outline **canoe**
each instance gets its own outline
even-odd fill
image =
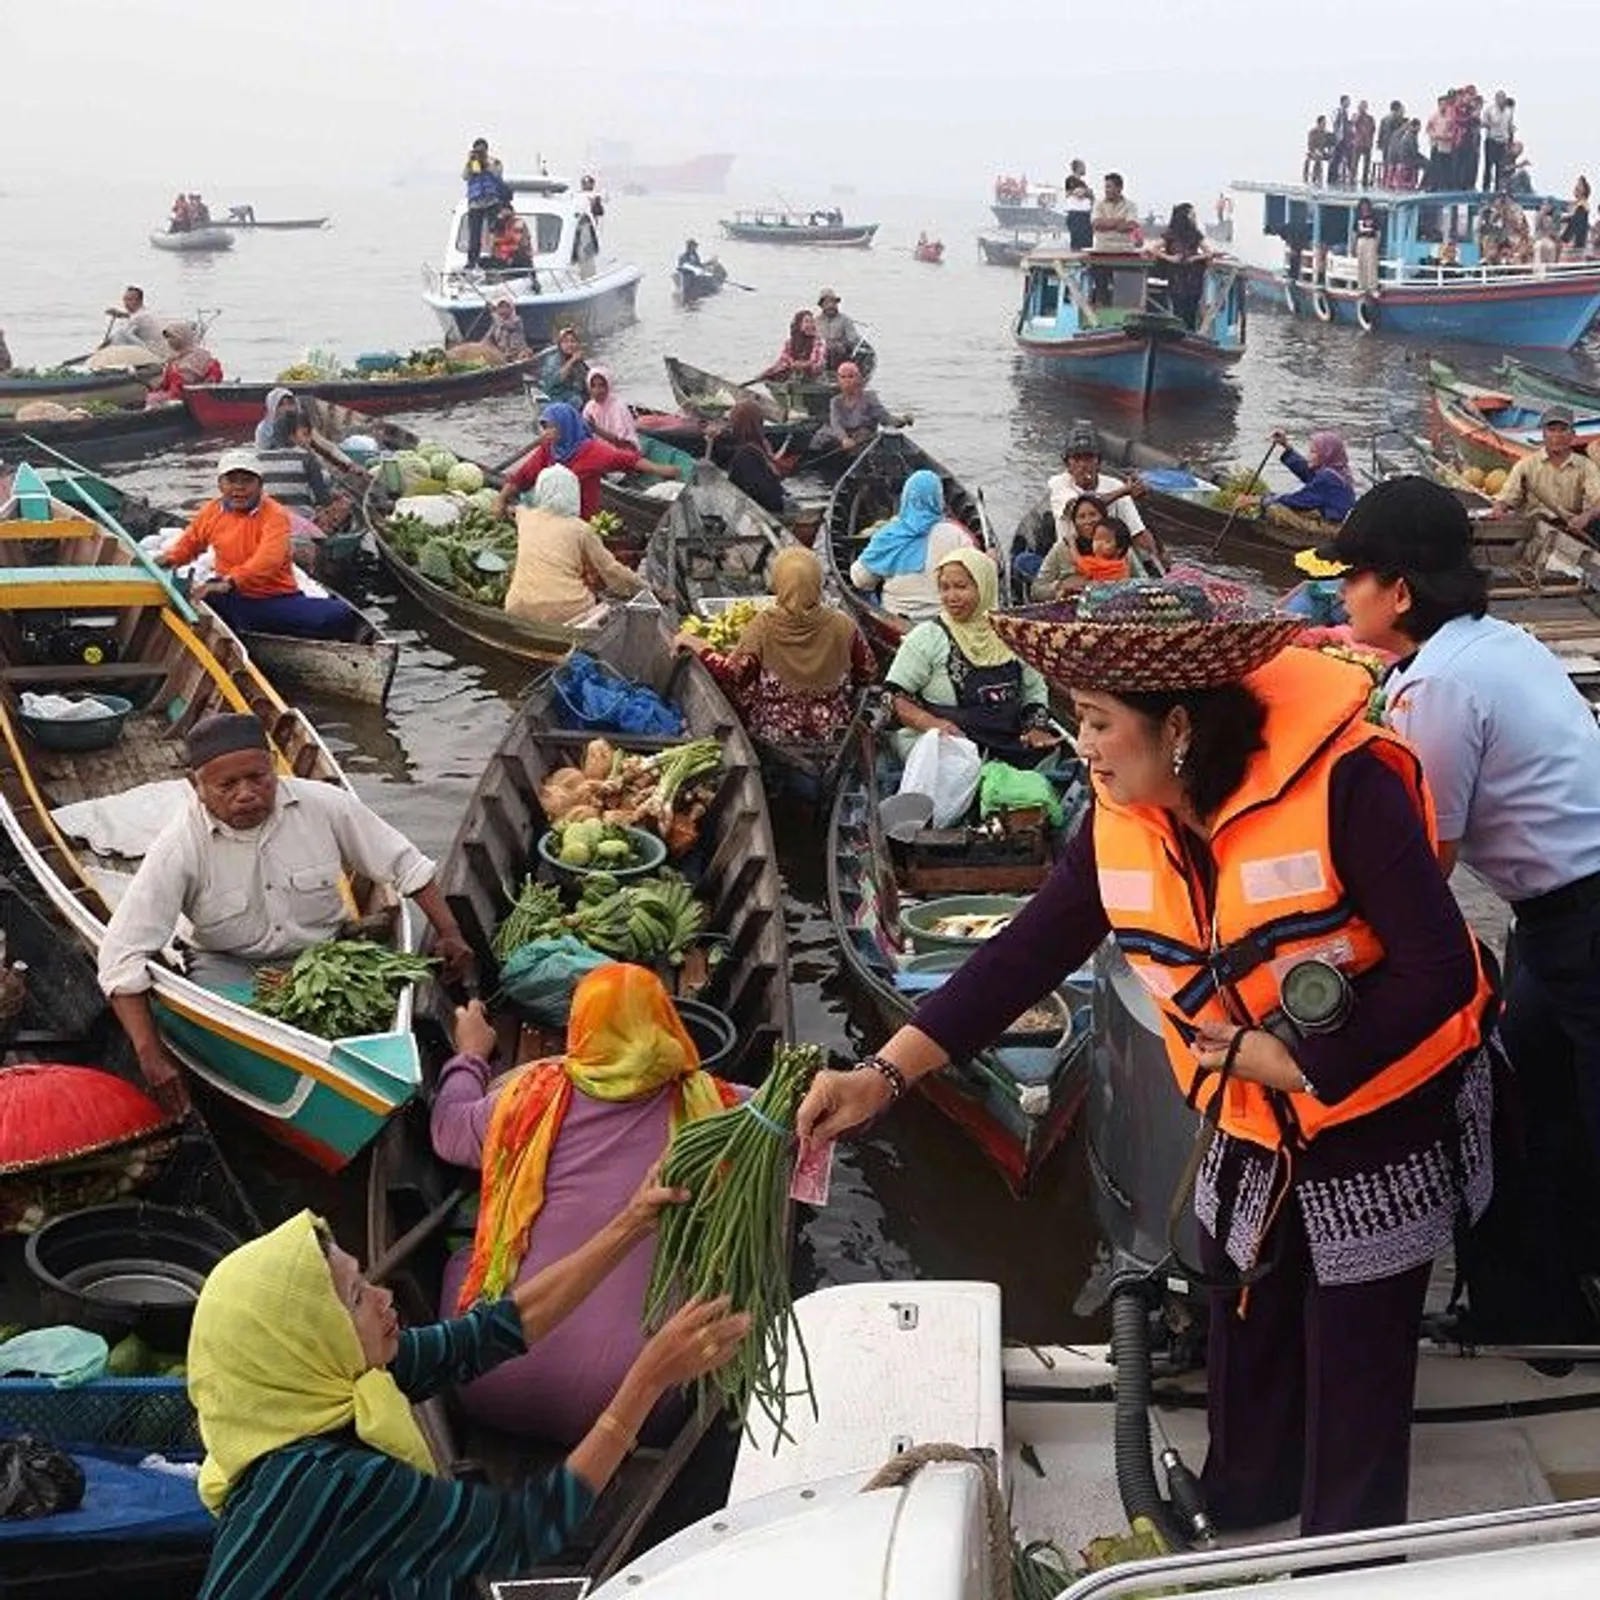
[[[1507,467],[1542,448],[1542,414],[1548,401],[1506,393],[1465,382],[1445,363],[1434,360],[1429,363],[1427,378],[1435,415],[1443,433],[1452,437],[1469,464],[1489,470]],[[1574,409],[1577,448],[1584,451],[1600,437],[1600,406]]]
[[[996,555],[991,529],[981,502],[906,433],[886,429],[857,454],[836,485],[830,499],[820,539],[825,572],[873,646],[885,660],[889,659],[912,624],[881,606],[850,584],[849,567],[865,547],[872,527],[897,513],[902,486],[912,472],[925,468],[935,471],[944,483],[946,515],[968,527],[982,549]]]
[[[185,777],[184,736],[200,717],[218,710],[253,711],[266,725],[284,771],[348,787],[342,772],[307,720],[284,702],[233,635],[206,609],[193,606],[124,538],[52,495],[33,468],[23,467],[0,513],[0,606],[11,618],[0,636],[0,823],[53,906],[91,952],[99,949],[116,892],[118,864],[70,838],[53,814],[57,807],[115,796],[138,786]],[[387,1027],[361,1039],[325,1040],[255,1012],[243,1000],[206,990],[165,961],[150,963],[159,1023],[167,1043],[196,1075],[236,1100],[276,1138],[333,1171],[342,1168],[416,1091],[421,1078],[409,990],[401,995]],[[135,701],[119,740],[106,749],[71,754],[41,747],[18,718],[22,689],[106,689]],[[394,915],[397,945],[409,948],[409,927],[393,894],[355,879],[348,885],[356,913]]]
[[[159,1581],[171,1593],[194,1593],[209,1558],[215,1524],[186,1480],[135,1465],[143,1449],[193,1453],[199,1446],[196,1419],[181,1377],[95,1380],[74,1388],[56,1389],[43,1379],[0,1377],[0,1435],[26,1430],[68,1446],[89,1478],[83,1509],[34,1521],[0,1521],[0,1570],[7,1572],[6,1593],[20,1600],[63,1600],[106,1591],[141,1595]],[[10,1329],[46,1327],[61,1320],[61,1306],[47,1301],[25,1260],[26,1232],[13,1229],[18,1207],[29,1206],[28,1231],[71,1210],[133,1198],[202,1215],[243,1242],[260,1232],[261,1223],[200,1115],[192,1113],[180,1126],[169,1122],[110,1146],[0,1177],[0,1323]],[[4,1041],[5,1072],[39,1061],[91,1066],[143,1089],[136,1058],[100,993],[93,963],[76,940],[17,884],[0,877],[0,922],[8,959],[27,963],[28,1001],[18,1026]],[[98,1330],[114,1345],[126,1328],[122,1317]],[[116,1451],[141,1446],[132,1460]]]
[[[149,408],[139,406],[62,420],[19,421],[13,416],[0,417],[0,461],[15,462],[43,456],[46,448],[59,450],[95,464],[132,459],[170,447],[190,431],[189,415],[181,404],[171,403]]]
[[[1040,881],[1049,866],[1011,863],[1000,849],[989,867],[951,851],[958,875],[942,880],[931,874],[917,892],[902,891],[878,821],[878,742],[869,735],[847,748],[829,822],[827,852],[829,913],[848,971],[872,1005],[884,1037],[908,1021],[923,990],[914,974],[902,971],[903,941],[900,917],[921,899],[945,893],[1026,893]],[[1068,1037],[1055,1043],[1006,1043],[922,1081],[929,1099],[971,1136],[1018,1196],[1026,1193],[1046,1159],[1069,1130],[1088,1085],[1091,1033],[1087,976],[1067,999],[1073,1022]],[[1077,805],[1087,804],[1087,784],[1076,784]]]
[[[697,847],[684,862],[686,873],[710,908],[708,928],[727,937],[727,956],[700,997],[732,1019],[738,1035],[737,1055],[716,1069],[736,1081],[758,1082],[774,1043],[789,1036],[792,1024],[782,886],[772,827],[754,752],[716,683],[691,654],[675,652],[659,617],[635,611],[607,660],[631,678],[649,683],[684,711],[687,737],[714,737],[723,748],[723,775]],[[508,907],[506,891],[527,873],[546,822],[536,789],[549,772],[578,758],[589,735],[563,728],[548,678],[533,689],[487,768],[440,869],[440,886],[483,964],[484,992],[491,993],[496,974],[488,939]],[[396,1119],[374,1149],[369,1185],[368,1271],[394,1288],[408,1321],[436,1317],[449,1229],[460,1232],[459,1204],[476,1186],[476,1174],[438,1162],[419,1113]],[[600,1581],[629,1557],[656,1502],[681,1476],[691,1481],[734,1436],[705,1416],[690,1417],[666,1449],[641,1448],[633,1454],[560,1570]],[[445,1396],[418,1408],[417,1417],[443,1469],[468,1459],[483,1464],[493,1481],[503,1482],[560,1459],[565,1450],[473,1427]],[[424,996],[421,1015],[430,1028],[449,1028],[454,1003],[442,992]],[[605,735],[623,749],[657,749],[664,741]],[[559,1049],[557,1037],[546,1035],[539,1044]]]
[[[212,225],[179,232],[164,231],[151,233],[148,238],[151,245],[165,251],[189,253],[222,251],[233,248],[233,234],[221,226]]]
[[[326,216],[308,218],[237,220],[230,218],[219,221],[214,226],[240,231],[295,231],[318,230],[325,228],[331,220]]]
[[[287,384],[230,382],[188,386],[183,399],[195,423],[205,431],[223,431],[255,427],[262,419],[267,395],[274,387],[291,387],[297,397],[336,403],[366,417],[440,407],[517,389],[537,365],[535,356],[521,360],[456,372],[406,378],[388,378],[379,372],[364,378],[340,378]]]
[[[1024,258],[1040,246],[1039,236],[1028,237],[1016,236],[1002,238],[980,235],[978,239],[979,248],[986,264],[1015,268],[1020,267]]]
[[[665,357],[665,364],[674,399],[685,413],[709,420],[720,420],[741,400],[755,400],[768,424],[794,425],[826,422],[832,396],[838,392],[837,382],[831,378],[791,382],[763,382],[761,387],[740,384],[673,357]],[[862,343],[853,356],[867,383],[875,372],[876,352],[870,344]]]
[[[727,237],[742,242],[757,242],[787,245],[803,245],[836,248],[869,248],[880,225],[818,224],[784,221],[762,222],[736,218],[719,223]]]
[[[11,417],[19,406],[39,401],[55,402],[70,407],[96,403],[119,406],[141,403],[150,385],[131,372],[125,370],[108,372],[64,371],[36,375],[0,374],[0,417]]]
[[[1537,364],[1506,355],[1501,358],[1498,369],[1505,377],[1507,389],[1517,395],[1550,404],[1564,404],[1576,411],[1600,412],[1600,384],[1555,371]]]
[[[699,268],[680,266],[674,269],[674,283],[679,298],[685,304],[693,304],[720,292],[727,279],[726,269],[717,260],[713,259],[706,262]]]

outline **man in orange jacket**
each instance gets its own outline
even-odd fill
[[[177,569],[190,565],[209,549],[216,573],[195,590],[233,631],[271,632],[316,638],[351,638],[359,615],[343,600],[300,593],[291,554],[291,521],[286,508],[264,493],[261,464],[252,450],[237,448],[224,452],[218,465],[219,498],[200,511],[175,543],[155,558],[160,566]]]

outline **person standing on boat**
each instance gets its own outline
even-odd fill
[[[968,528],[946,515],[942,482],[937,473],[925,467],[910,474],[903,484],[897,514],[873,530],[866,546],[851,565],[848,577],[853,587],[868,593],[878,591],[885,610],[915,622],[938,618],[942,604],[937,576],[939,565],[954,551],[972,546],[973,538]]]
[[[1079,751],[1091,770],[1095,806],[1045,885],[865,1063],[816,1075],[796,1120],[807,1145],[828,1141],[886,1111],[912,1084],[951,1061],[972,1059],[1091,956],[1108,934],[1117,941],[1154,1003],[1176,1088],[1215,1128],[1193,1185],[1202,1267],[1209,1280],[1206,1504],[1219,1530],[1258,1527],[1298,1513],[1303,1536],[1406,1522],[1418,1339],[1430,1270],[1463,1215],[1481,1215],[1491,1193],[1490,1076],[1481,1020],[1492,998],[1467,927],[1433,856],[1433,808],[1416,758],[1399,739],[1366,720],[1371,679],[1362,667],[1285,645],[1296,625],[1274,612],[1218,614],[1198,587],[1137,580],[1090,587],[1075,619],[1054,626],[1038,659],[1076,704]],[[1342,1002],[1299,1029],[1281,1017],[1283,974],[1302,964]]]
[[[1390,151],[1392,142],[1409,121],[1403,102],[1392,99],[1387,115],[1378,122],[1375,137],[1376,168],[1374,174],[1374,182],[1390,188],[1399,187],[1393,180],[1390,168]]]
[[[1350,135],[1351,156],[1348,181],[1367,188],[1372,179],[1372,161],[1376,129],[1376,124],[1366,100],[1361,99],[1351,120]]]
[[[619,448],[593,437],[575,408],[561,401],[544,407],[541,431],[532,449],[506,478],[497,498],[496,513],[503,518],[520,495],[533,488],[545,468],[556,463],[567,466],[579,479],[581,499],[579,514],[587,521],[601,509],[602,478],[611,472],[637,472],[667,479],[681,479],[682,475],[675,465],[655,463],[636,449]]]
[[[167,353],[163,336],[164,320],[146,309],[144,289],[135,285],[127,285],[122,293],[120,306],[108,308],[105,314],[112,320],[104,345],[141,346],[164,361]]]
[[[1355,641],[1398,653],[1403,658],[1385,684],[1385,718],[1418,754],[1438,811],[1438,855],[1445,871],[1463,863],[1512,908],[1515,946],[1500,1033],[1513,1067],[1523,1149],[1501,1162],[1494,1209],[1466,1259],[1472,1338],[1521,1342],[1594,1342],[1600,1326],[1579,1290],[1578,1270],[1600,1271],[1600,1227],[1595,1223],[1595,1183],[1600,1174],[1600,727],[1562,662],[1524,629],[1488,615],[1489,579],[1473,562],[1471,520],[1453,493],[1420,477],[1386,481],[1365,495],[1332,542],[1315,553],[1344,570],[1343,596]]]
[[[832,288],[823,288],[818,297],[819,314],[815,318],[816,331],[824,346],[827,364],[831,368],[836,368],[845,361],[853,358],[863,341],[855,323],[840,310],[840,296]]]
[[[1334,150],[1334,136],[1328,125],[1326,115],[1319,115],[1308,132],[1302,175],[1303,183],[1319,187],[1323,184]]]
[[[1122,175],[1108,171],[1103,181],[1104,195],[1095,205],[1092,215],[1092,253],[1129,253],[1137,250],[1141,232],[1136,203],[1124,193]],[[1112,275],[1109,268],[1094,265],[1090,272],[1090,299],[1093,306],[1110,305],[1112,298]]]
[[[5,340],[4,331],[0,328],[0,373],[8,373],[13,369],[14,363],[10,352]]]
[[[235,449],[224,452],[218,463],[219,497],[202,509],[175,542],[153,557],[158,566],[181,570],[209,552],[215,572],[193,591],[235,632],[255,631],[325,639],[348,638],[357,616],[345,600],[301,593],[293,563],[293,524],[289,509],[264,492],[263,463],[253,450]]]
[[[1600,466],[1587,455],[1577,451],[1573,412],[1560,404],[1547,407],[1542,416],[1543,448],[1515,461],[1491,509],[1491,517],[1503,518],[1521,514],[1555,519],[1570,531],[1583,537],[1600,517]]]
[[[484,230],[501,208],[512,197],[504,179],[501,159],[491,156],[487,138],[479,137],[473,141],[462,170],[462,177],[466,187],[467,214],[466,267],[472,271],[480,266]]]
[[[1590,207],[1591,189],[1586,176],[1579,174],[1574,187],[1572,204],[1563,222],[1559,238],[1564,254],[1569,251],[1580,256],[1587,250],[1590,227]]]
[[[1376,211],[1369,199],[1363,197],[1358,203],[1354,217],[1355,253],[1357,265],[1357,288],[1362,295],[1376,295],[1380,292],[1381,227]]]
[[[1168,224],[1155,250],[1153,258],[1164,265],[1167,284],[1167,299],[1173,313],[1192,331],[1197,330],[1200,304],[1204,291],[1206,272],[1212,252],[1197,222],[1193,204],[1181,203],[1173,208]]]
[[[1086,251],[1091,248],[1093,235],[1092,220],[1094,196],[1085,176],[1076,171],[1068,176],[1062,192],[1061,208],[1064,215],[1069,247],[1075,251]],[[1074,167],[1081,167],[1082,162],[1075,162]]]
[[[853,360],[840,363],[836,373],[840,391],[830,399],[829,421],[811,439],[812,452],[835,450],[851,455],[875,437],[882,426],[900,428],[912,425],[914,418],[910,413],[896,414],[889,412],[874,391],[866,388],[859,366]]]
[[[1482,111],[1483,150],[1482,191],[1493,192],[1500,187],[1504,176],[1509,174],[1509,152],[1515,133],[1514,106],[1503,89],[1495,92],[1492,102]]]
[[[1425,188],[1435,193],[1455,187],[1458,130],[1450,96],[1441,94],[1438,98],[1436,109],[1428,121],[1426,129],[1430,148]]]
[[[414,900],[435,930],[435,947],[447,975],[465,973],[472,956],[435,880],[435,866],[402,835],[340,785],[279,775],[265,729],[254,715],[219,713],[198,720],[186,739],[191,793],[153,842],[109,920],[98,958],[99,983],[130,1040],[147,1081],[170,1101],[184,1099],[181,1077],[157,1030],[150,1004],[150,965],[173,940],[182,917],[191,925],[185,966],[194,982],[220,992],[252,984],[258,967],[287,965],[313,944],[337,937],[350,920],[340,878],[354,872]]]
[[[1331,130],[1333,152],[1329,165],[1328,182],[1333,185],[1341,186],[1349,184],[1353,149],[1352,120],[1349,94],[1341,95],[1333,119]]]

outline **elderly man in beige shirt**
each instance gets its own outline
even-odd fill
[[[472,956],[435,880],[435,867],[408,840],[343,788],[318,781],[278,777],[264,729],[254,716],[226,714],[203,718],[188,735],[191,795],[154,841],[110,920],[99,954],[98,981],[135,1049],[144,1076],[163,1103],[180,1109],[187,1099],[177,1067],[162,1043],[151,1011],[149,962],[171,941],[183,916],[191,926],[188,976],[208,988],[251,983],[258,965],[286,963],[314,944],[336,936],[350,917],[340,884],[348,870],[414,899],[434,928],[436,950],[447,976],[460,974]]]
[[[1521,513],[1557,519],[1573,533],[1584,534],[1600,516],[1600,465],[1576,451],[1573,413],[1565,406],[1550,406],[1542,416],[1543,450],[1517,460],[1495,500],[1492,516],[1507,517]]]

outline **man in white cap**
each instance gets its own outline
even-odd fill
[[[178,1070],[161,1041],[150,1006],[150,964],[173,939],[181,915],[191,926],[184,963],[193,981],[221,992],[251,985],[260,966],[286,966],[309,946],[342,934],[351,915],[341,889],[341,875],[358,874],[414,899],[435,930],[435,949],[447,978],[462,974],[472,957],[435,877],[435,864],[346,789],[329,783],[278,775],[265,729],[253,715],[221,713],[199,720],[186,738],[191,794],[151,846],[110,920],[97,960],[100,985],[133,1044],[146,1080],[166,1104],[181,1107],[185,1095]]]
[[[236,448],[224,452],[218,462],[219,497],[201,510],[176,542],[154,558],[160,566],[176,569],[188,566],[209,549],[216,573],[195,591],[230,628],[321,638],[346,637],[355,621],[351,608],[340,601],[300,594],[292,558],[292,524],[288,509],[264,493],[261,461],[252,449]]]

